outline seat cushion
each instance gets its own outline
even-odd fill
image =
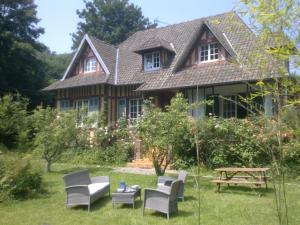
[[[89,185],[88,186],[89,191],[90,195],[92,195],[100,190],[101,190],[109,185],[109,183],[107,182],[103,182],[105,183],[93,183]]]

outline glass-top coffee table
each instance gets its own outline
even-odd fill
[[[134,209],[135,203],[135,199],[139,196],[141,201],[141,189],[139,188],[135,188],[137,189],[127,189],[123,192],[118,192],[116,191],[112,193],[112,204],[114,208],[114,205],[118,203],[119,204],[132,204]]]

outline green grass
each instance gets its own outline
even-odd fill
[[[54,164],[53,172],[49,174],[45,174],[43,178],[45,193],[37,195],[34,198],[20,201],[15,201],[0,204],[0,224],[7,225],[88,225],[98,224],[113,225],[155,224],[190,225],[197,224],[197,191],[193,177],[190,176],[186,185],[185,202],[179,202],[179,214],[171,215],[169,222],[164,214],[154,212],[150,210],[146,210],[145,216],[142,218],[142,202],[138,200],[135,209],[128,205],[120,205],[112,209],[111,198],[107,196],[94,203],[89,214],[86,207],[65,208],[64,201],[65,194],[62,176],[67,173],[81,168],[65,164]],[[259,190],[245,187],[223,187],[220,194],[216,193],[216,186],[210,183],[210,178],[201,178],[201,209],[200,207],[201,216],[200,220],[202,225],[273,225],[277,223],[272,187],[267,191],[263,189]],[[124,181],[128,184],[138,184],[143,188],[150,187],[155,188],[156,176],[114,173],[108,168],[102,168],[90,167],[89,169],[92,175],[110,175],[112,191],[116,189],[120,181]],[[294,181],[293,183],[289,182],[287,186],[290,220],[291,225],[300,224],[299,207],[300,209],[300,190],[299,181]],[[209,170],[204,174],[212,174]]]

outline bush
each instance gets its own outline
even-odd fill
[[[231,119],[213,118],[207,118],[198,121],[198,136],[200,143],[201,152],[200,157],[203,164],[211,168],[227,166],[235,166],[242,167],[240,166],[253,167],[267,165],[270,161],[270,157],[264,149],[265,147],[260,138],[257,137],[259,133],[259,127],[254,124],[252,120],[243,119],[245,120],[233,118]]]
[[[29,137],[30,129],[28,129],[29,125],[28,119],[27,112],[28,99],[23,98],[19,96],[6,95],[6,96],[0,98],[0,143],[6,147],[6,148],[10,149],[14,148],[23,149],[29,146]]]
[[[40,172],[34,171],[30,163],[26,160],[10,156],[0,156],[0,201],[2,201],[14,198],[16,199],[29,197],[33,194],[41,190],[41,186],[42,178]]]

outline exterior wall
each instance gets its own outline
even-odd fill
[[[236,109],[236,117],[243,118],[247,116],[251,111],[255,111],[245,104],[244,102],[240,101],[238,96],[248,96],[251,92],[255,91],[255,85],[251,86],[251,87],[246,84],[233,84],[229,85],[220,85],[220,86],[192,88],[183,90],[183,92],[188,99],[189,103],[201,102],[201,101],[210,99],[209,96],[214,96],[217,98],[212,98],[215,102],[213,106],[209,106],[204,104],[202,104],[197,108],[190,111],[190,114],[195,117],[203,117],[208,114],[209,110],[207,109],[213,107],[218,109],[212,113],[215,117],[216,116],[224,117],[224,102],[231,96],[236,96],[235,102],[238,102],[238,104],[235,104]],[[267,95],[262,99],[257,99],[253,104],[259,104],[264,112],[265,116],[274,116],[274,108],[271,95]]]
[[[142,95],[134,91],[137,87],[136,85],[120,86],[113,86],[101,84],[99,85],[89,86],[83,87],[73,88],[58,90],[56,93],[57,104],[57,108],[60,109],[60,102],[63,100],[70,100],[70,107],[75,107],[74,103],[76,100],[87,99],[94,97],[99,97],[99,111],[103,112],[106,118],[108,125],[112,124],[117,121],[117,107],[118,99],[122,98],[126,99],[126,116],[128,116],[129,110],[129,99],[135,99],[142,98]]]
[[[201,66],[206,64],[207,63],[221,63],[225,61],[228,57],[228,55],[226,51],[221,45],[210,31],[206,28],[205,28],[201,34],[198,40],[194,46],[185,64],[186,67],[197,66]],[[208,44],[210,43],[218,43],[219,51],[218,58],[220,59],[217,61],[210,62],[206,62],[200,63],[199,60],[199,53],[198,55],[199,50],[199,46],[204,44]]]
[[[247,95],[251,92],[251,88],[246,84],[238,84],[224,85],[209,87],[197,87],[179,90],[162,91],[153,93],[148,93],[144,95],[139,92],[134,91],[137,87],[137,85],[120,86],[114,86],[101,84],[92,86],[65,89],[57,91],[57,107],[60,108],[60,102],[64,100],[70,100],[70,107],[75,107],[75,102],[79,100],[85,100],[91,98],[98,98],[99,104],[99,111],[104,113],[108,125],[114,124],[118,119],[118,112],[119,100],[122,100],[125,105],[124,111],[126,118],[129,118],[130,106],[130,100],[141,99],[152,97],[155,97],[157,106],[162,107],[168,104],[170,99],[174,96],[177,91],[182,91],[188,100],[190,104],[210,99],[212,97],[215,102],[213,106],[202,104],[198,107],[190,111],[191,116],[198,117],[203,117],[208,114],[214,106],[213,115],[224,117],[224,101],[226,101],[226,97],[235,96]],[[259,103],[264,107],[266,116],[273,116],[273,111],[272,96],[267,96]],[[240,118],[247,116],[247,111],[244,107],[240,108],[239,104],[236,104],[236,116]],[[238,102],[238,97],[235,98]]]

